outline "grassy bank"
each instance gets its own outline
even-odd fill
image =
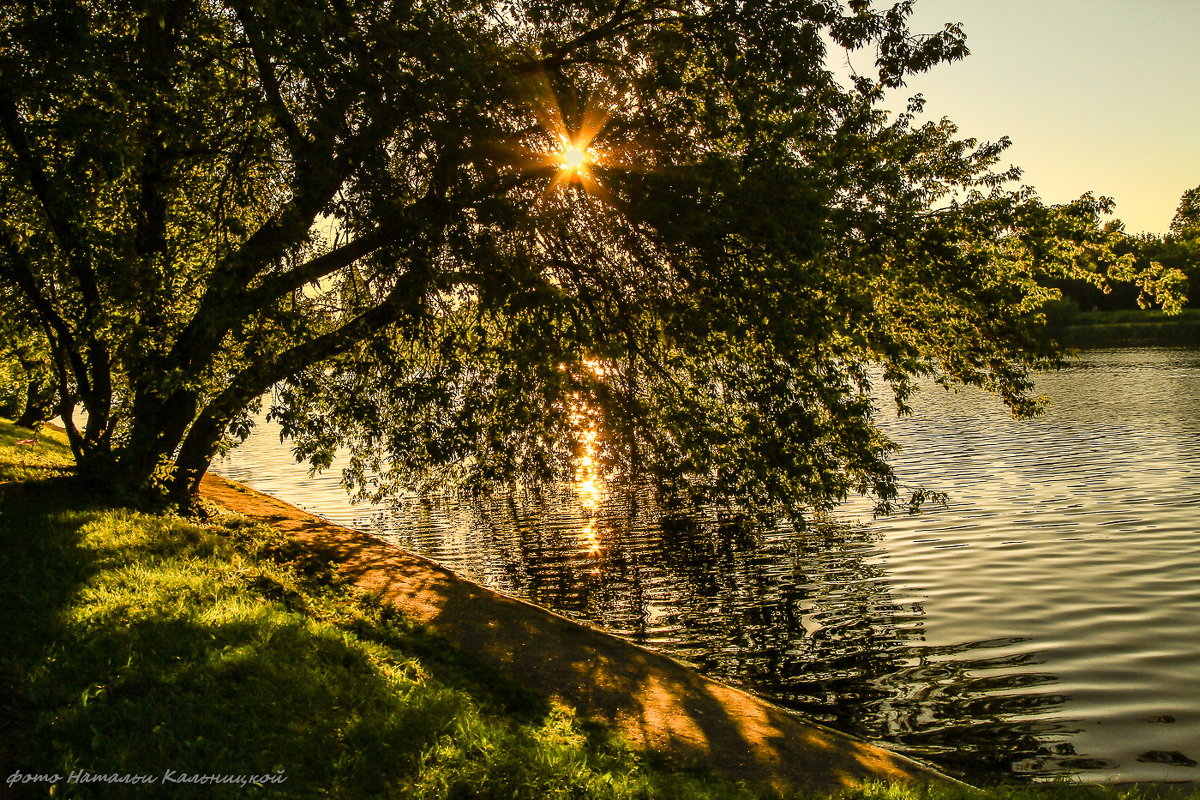
[[[671,770],[630,752],[602,730],[552,706],[382,606],[340,584],[329,564],[319,563],[273,529],[237,521],[205,524],[111,507],[90,499],[64,477],[70,461],[61,443],[44,439],[35,446],[14,444],[28,433],[0,421],[0,605],[0,794],[45,797],[51,792],[46,781],[22,783],[19,775],[61,776],[54,797],[111,797],[554,798],[731,798],[764,796],[748,787],[715,781],[700,770]],[[1083,788],[997,789],[982,795],[880,787],[860,793],[866,799],[1117,796],[1116,792]],[[157,782],[147,786],[67,782],[73,770],[102,775],[146,775]],[[257,776],[257,785],[175,783],[198,775]]]
[[[670,773],[645,764],[604,735],[481,667],[469,657],[338,584],[328,564],[313,563],[272,529],[233,521],[207,525],[98,505],[60,477],[67,453],[46,440],[33,448],[13,444],[23,433],[5,424],[0,432],[0,480],[22,479],[0,487],[0,543],[5,581],[0,585],[3,745],[0,782],[16,773],[69,776],[74,770],[156,776],[157,786],[59,784],[56,797],[220,797],[245,795],[243,786],[163,784],[164,773],[267,776],[255,791],[263,796],[356,798],[399,797],[751,797],[755,793],[732,785],[703,786],[700,774]],[[33,781],[24,794],[46,797],[47,784]]]
[[[1137,344],[1190,345],[1200,344],[1200,309],[1185,309],[1178,315],[1172,316],[1160,311],[1146,310],[1099,311],[1087,312],[1073,311],[1061,317],[1051,332],[1054,337],[1068,347],[1098,347]]]

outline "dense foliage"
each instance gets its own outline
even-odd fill
[[[1164,235],[1145,233],[1126,236],[1115,244],[1114,251],[1127,258],[1115,270],[1104,269],[1114,280],[1069,280],[1061,285],[1067,301],[1074,309],[1106,311],[1124,310],[1149,307],[1151,296],[1137,285],[1124,281],[1129,274],[1136,274],[1151,280],[1159,290],[1158,294],[1171,297],[1176,306],[1200,307],[1200,220],[1200,186],[1183,193],[1168,232]],[[1117,233],[1123,230],[1121,222],[1112,222],[1108,225]]]
[[[32,0],[0,11],[0,278],[46,341],[72,446],[84,476],[144,493],[165,490],[185,498],[220,447],[244,431],[257,400],[275,386],[271,409],[307,456],[323,464],[339,446],[352,448],[351,478],[364,486],[545,477],[565,471],[585,416],[603,420],[606,466],[742,506],[822,506],[856,490],[896,498],[886,442],[873,427],[872,381],[890,384],[901,407],[916,375],[987,387],[1022,414],[1034,410],[1027,371],[1042,361],[1036,329],[1052,283],[1113,261],[1113,235],[1096,224],[1106,201],[1090,198],[1048,209],[1027,189],[1008,189],[1017,171],[997,168],[1005,144],[958,140],[953,124],[879,110],[909,74],[967,54],[956,25],[926,36],[907,30],[911,1],[877,9],[863,0],[696,0],[288,0]],[[871,72],[840,80],[830,69],[848,51],[874,62]],[[559,151],[574,140],[594,163],[563,169]]]

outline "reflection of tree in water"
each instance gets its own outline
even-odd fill
[[[825,523],[766,529],[701,517],[665,516],[653,503],[635,496],[611,497],[586,511],[573,507],[566,496],[497,499],[444,508],[444,513],[457,518],[456,528],[473,530],[474,559],[493,585],[630,638],[692,664],[708,675],[745,687],[830,724],[931,759],[948,769],[977,778],[1017,771],[1045,774],[1104,765],[1076,755],[1069,744],[1067,723],[1050,716],[1067,698],[1038,688],[1054,685],[1056,676],[1037,671],[1037,654],[987,653],[1012,648],[1019,640],[974,641],[947,647],[924,646],[924,608],[920,602],[900,603],[879,564],[878,535],[865,526]],[[415,541],[407,544],[428,553],[432,548]]]
[[[979,652],[992,648],[1007,648],[1024,640],[1014,638],[969,642],[949,647],[907,646],[893,665],[893,669],[870,679],[878,694],[867,705],[868,732],[888,738],[898,746],[937,761],[949,768],[969,774],[1036,773],[1046,775],[1102,766],[1093,760],[1078,758],[1065,738],[1074,731],[1067,721],[1048,716],[1069,698],[1060,694],[1030,690],[1057,683],[1056,675],[1031,670],[1042,662],[1035,655],[1025,654],[989,657]]]
[[[1060,695],[1027,690],[1056,682],[1055,676],[1030,670],[1039,660],[1030,654],[987,657],[978,651],[1015,645],[1017,640],[965,643],[952,647],[925,647],[922,603],[898,603],[878,560],[877,535],[865,527],[822,523],[799,530],[775,530],[727,539],[732,545],[710,569],[721,586],[723,607],[702,617],[691,646],[704,654],[694,660],[701,669],[747,687],[844,730],[887,741],[907,751],[936,760],[948,769],[978,775],[1007,773],[1014,769],[1047,772],[1092,764],[1069,764],[1069,746],[1060,741],[1068,731],[1063,724],[1043,717],[1066,700]],[[1033,713],[1040,721],[1021,721]]]

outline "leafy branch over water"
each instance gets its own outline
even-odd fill
[[[603,415],[610,442],[605,468],[652,476],[664,490],[749,508],[823,508],[856,491],[890,502],[898,493],[868,395],[868,368],[880,366],[901,407],[917,375],[988,387],[1021,415],[1035,411],[1027,371],[1047,361],[1036,333],[1053,278],[1095,277],[1099,265],[1119,260],[1097,217],[1109,204],[1091,196],[1048,209],[1001,162],[1006,144],[960,139],[950,121],[917,122],[921,102],[892,118],[879,105],[912,74],[967,55],[958,26],[923,35],[908,29],[911,2],[880,11],[863,2],[633,3],[602,0],[438,3],[133,0],[122,5],[84,0],[68,8],[26,3],[0,18],[0,292],[47,365],[82,477],[142,501],[188,501],[212,457],[242,434],[258,397],[278,386],[271,410],[315,464],[343,445],[353,452],[351,483],[376,475],[400,486],[462,479],[480,485],[570,471],[570,403],[579,398]],[[874,73],[841,82],[828,68],[846,50],[874,54]],[[596,358],[613,366],[604,381],[586,373]]]

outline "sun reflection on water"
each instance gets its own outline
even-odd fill
[[[599,509],[606,490],[605,480],[601,473],[597,455],[597,448],[600,432],[594,411],[578,397],[572,415],[572,422],[577,432],[579,448],[574,461],[574,488],[583,512],[585,524],[578,537],[588,559],[598,559],[603,551],[598,532]],[[597,565],[590,571],[595,575],[601,574]]]

